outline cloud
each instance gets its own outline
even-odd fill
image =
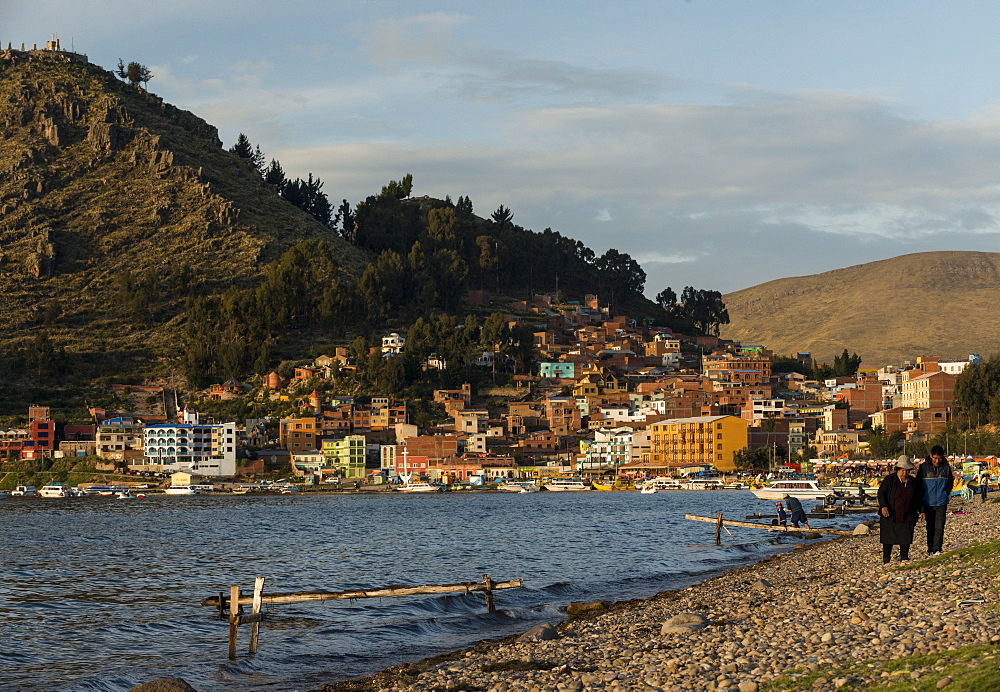
[[[607,223],[613,220],[611,215],[609,209],[606,208],[601,210],[594,218],[597,221]]]

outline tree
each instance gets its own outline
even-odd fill
[[[983,360],[977,366],[967,367],[956,379],[954,390],[954,404],[957,413],[965,419],[968,425],[976,427],[995,421],[1000,421],[1000,355],[995,354]]]
[[[612,248],[594,262],[594,266],[598,273],[602,289],[610,294],[610,303],[613,309],[620,308],[619,303],[623,300],[641,295],[645,284],[646,275],[639,264],[626,253],[622,253]]]
[[[265,157],[259,146],[254,148],[249,139],[244,133],[240,133],[235,144],[229,151],[244,159],[248,160],[255,171],[259,174],[263,175]],[[277,164],[273,160],[272,165]]]
[[[503,205],[500,205],[491,215],[491,219],[499,226],[501,231],[512,223],[512,214],[511,210]],[[471,209],[471,201],[469,205]]]
[[[740,470],[759,469],[766,469],[770,468],[771,460],[768,450],[764,448],[758,448],[751,450],[748,446],[734,452],[733,462],[736,468]]]
[[[887,459],[895,457],[904,438],[903,432],[897,430],[887,434],[885,430],[882,426],[875,426],[868,434],[869,451],[875,459]]]
[[[129,81],[132,86],[137,88],[141,82],[145,88],[154,75],[147,67],[137,62],[129,62],[126,67],[123,60],[120,57],[116,73],[121,79]]]

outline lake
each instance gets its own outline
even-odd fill
[[[695,583],[723,570],[754,562],[800,543],[796,538],[736,527],[715,547],[713,525],[683,519],[685,513],[741,519],[752,512],[773,510],[773,505],[745,491],[681,491],[642,495],[636,492],[583,492],[231,496],[156,496],[131,500],[101,497],[57,499],[6,498],[0,504],[0,690],[120,691],[159,677],[183,677],[200,692],[299,691],[526,630],[543,622],[557,623],[567,602],[640,598]],[[241,626],[237,661],[227,660],[228,624],[200,601],[234,585],[251,592],[255,576],[266,577],[264,593],[479,581],[484,573],[496,580],[524,578],[526,587],[495,592],[497,612],[487,615],[482,594],[335,601],[267,606],[257,655],[246,655],[250,626]],[[819,526],[853,527],[859,519],[849,517]]]

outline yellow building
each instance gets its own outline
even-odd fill
[[[318,426],[316,417],[287,418],[280,421],[279,436],[279,444],[291,453],[313,451],[318,449]]]
[[[748,423],[741,418],[730,416],[702,416],[696,417],[663,420],[651,426],[651,448],[648,461],[654,463],[663,463],[671,467],[709,464],[723,472],[735,470],[734,453],[748,445]]]

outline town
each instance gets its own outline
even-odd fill
[[[530,374],[510,375],[504,385],[433,390],[434,424],[423,427],[411,422],[413,403],[390,396],[352,396],[329,390],[334,377],[358,366],[345,346],[296,366],[286,379],[274,371],[254,384],[231,380],[212,386],[181,404],[176,393],[159,386],[112,385],[125,400],[154,403],[143,411],[89,407],[92,423],[57,425],[48,406],[28,406],[28,427],[0,431],[0,451],[8,471],[15,460],[34,462],[30,469],[73,468],[65,462],[92,460],[94,472],[170,477],[176,486],[216,481],[243,481],[291,474],[299,484],[393,485],[412,478],[441,487],[459,484],[482,485],[507,480],[571,477],[623,487],[643,478],[689,476],[711,477],[742,472],[761,474],[813,472],[832,465],[893,456],[901,445],[916,445],[945,430],[953,416],[955,379],[980,357],[948,362],[918,353],[911,362],[869,368],[844,354],[851,371],[815,381],[804,375],[817,369],[809,352],[777,357],[763,345],[740,344],[709,335],[688,336],[639,325],[627,316],[613,315],[595,295],[562,304],[550,293],[512,306],[507,326],[531,325],[536,359]],[[225,421],[208,418],[198,408],[242,400],[255,405],[278,404],[295,413]],[[385,360],[402,358],[407,338],[390,332],[368,354]],[[502,365],[499,351],[484,351],[475,364],[488,371]],[[446,369],[449,363],[433,354],[422,363],[424,370]],[[4,487],[27,481],[23,472],[5,477]],[[470,291],[473,301],[487,297]]]

